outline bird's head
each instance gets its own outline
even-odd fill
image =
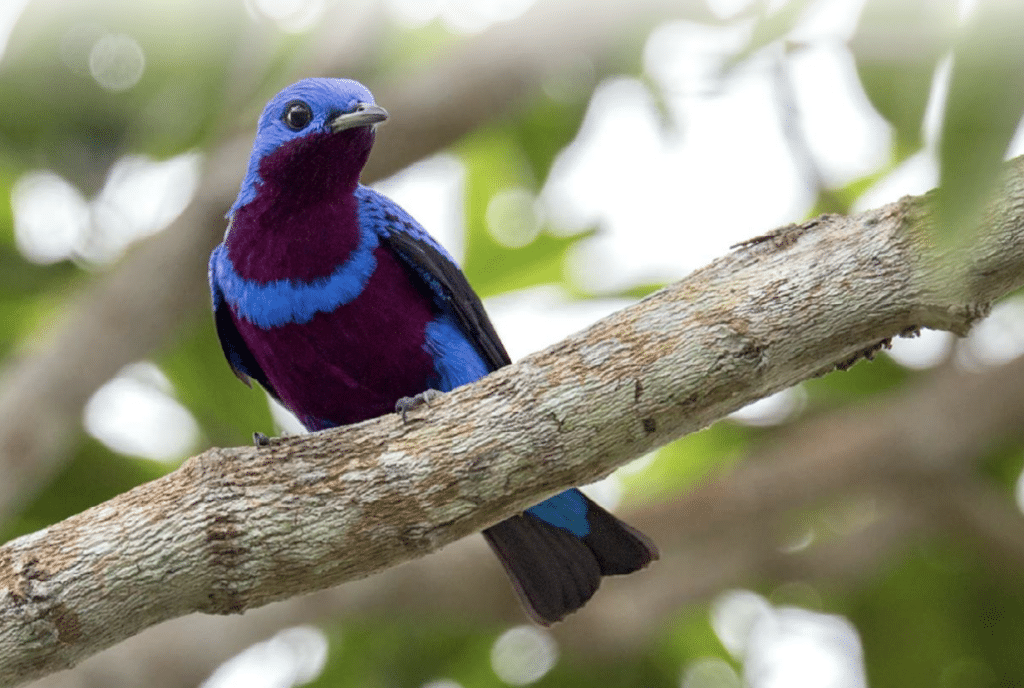
[[[350,79],[324,78],[308,78],[288,86],[270,100],[260,117],[249,165],[238,196],[228,216],[254,199],[270,176],[274,181],[308,186],[318,178],[336,177],[343,183],[355,184],[372,146],[375,126],[389,117],[387,112],[375,104],[373,96],[362,84]]]

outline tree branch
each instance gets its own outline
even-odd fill
[[[1003,496],[984,493],[987,512],[1006,516],[962,519],[961,488],[978,495],[972,465],[1002,439],[1015,436],[1024,422],[1024,362],[1022,358],[1003,366],[972,373],[945,366],[895,393],[862,405],[804,419],[725,473],[702,480],[699,487],[680,498],[623,516],[659,543],[664,559],[645,573],[642,587],[627,579],[614,582],[572,620],[554,629],[559,641],[577,656],[606,657],[627,652],[682,605],[706,599],[724,588],[756,580],[861,579],[908,539],[950,524],[977,542],[982,553],[991,553],[996,570],[1020,571],[1012,545],[1024,529],[1024,521]],[[398,611],[414,617],[441,614],[485,620],[517,618],[515,604],[498,565],[480,539],[470,538],[445,548],[443,552],[389,570],[373,578],[247,612],[242,619],[193,615],[157,626],[80,664],[71,672],[52,674],[38,688],[120,684],[159,686],[197,685],[226,658],[288,625],[323,622],[368,614],[385,617]],[[795,526],[793,514],[841,500],[879,496],[889,508],[875,509],[877,521],[843,536],[814,542],[796,554],[778,549]]]
[[[194,611],[232,613],[357,578],[426,553],[491,524],[569,486],[594,480],[651,449],[706,425],[753,400],[871,352],[894,335],[926,325],[964,333],[994,298],[1024,284],[1024,158],[1009,164],[1002,190],[983,218],[976,239],[956,257],[961,284],[943,283],[945,260],[928,247],[931,219],[926,199],[911,198],[851,217],[827,216],[772,232],[646,299],[537,354],[448,395],[404,425],[394,416],[315,434],[278,440],[263,448],[212,449],[186,462],[179,470],[43,530],[0,546],[0,678],[12,684],[67,666],[156,622]]]

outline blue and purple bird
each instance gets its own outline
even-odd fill
[[[209,276],[217,331],[227,360],[243,383],[255,379],[312,430],[354,423],[396,411],[396,403],[431,390],[443,392],[474,381],[511,362],[479,299],[452,258],[412,217],[390,199],[358,182],[374,142],[376,126],[388,116],[363,85],[348,79],[311,78],[288,86],[270,101],[261,115],[251,156],[224,240],[211,254]],[[657,550],[644,535],[612,516],[576,489],[569,489],[482,532],[504,566],[524,606],[537,622],[548,625],[581,607],[594,594],[602,576],[631,573],[657,559]]]

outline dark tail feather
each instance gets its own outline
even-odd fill
[[[643,568],[658,557],[657,548],[642,534],[587,499],[587,518],[591,531],[581,539],[568,531],[550,524],[527,512],[507,519],[484,531],[483,535],[503,565],[525,609],[536,622],[546,626],[557,622],[584,605],[597,590],[602,576],[627,574]]]

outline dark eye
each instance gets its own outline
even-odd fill
[[[313,115],[312,111],[309,105],[302,101],[297,100],[288,103],[285,107],[282,119],[285,124],[294,131],[298,131],[306,127],[312,119]]]

